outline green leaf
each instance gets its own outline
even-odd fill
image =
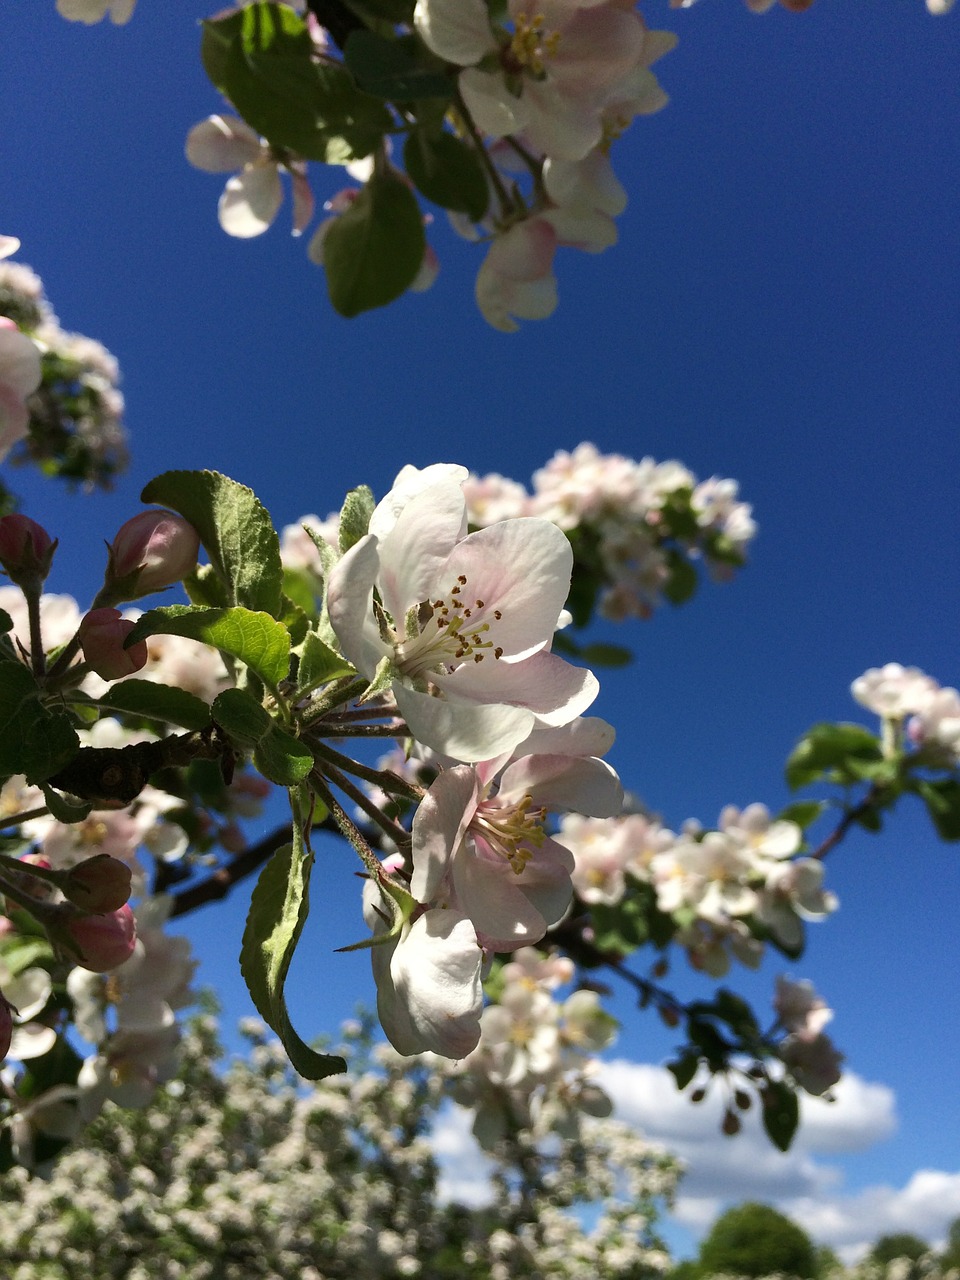
[[[385,173],[373,176],[350,207],[330,224],[324,244],[324,264],[331,303],[342,316],[353,317],[366,310],[385,305],[399,297],[415,279],[423,261],[425,242],[421,212],[414,195],[399,177]]]
[[[667,1068],[674,1077],[679,1090],[683,1090],[690,1084],[697,1072],[699,1061],[699,1055],[692,1053],[686,1053],[676,1060],[667,1064]]]
[[[83,801],[73,797],[66,797],[49,785],[43,784],[42,788],[46,805],[51,815],[61,823],[69,824],[83,821],[89,814],[93,807],[92,802]]]
[[[416,36],[386,37],[365,28],[350,32],[344,47],[345,62],[362,90],[374,96],[396,102],[438,98],[449,100],[453,98],[454,82],[445,72],[443,62],[436,58]]]
[[[227,586],[212,565],[206,564],[198,567],[182,581],[186,592],[191,603],[208,607],[229,607],[231,602]]]
[[[240,959],[241,970],[257,1011],[280,1038],[294,1068],[306,1079],[317,1080],[346,1070],[346,1062],[338,1056],[318,1054],[307,1046],[292,1027],[286,1007],[283,990],[289,967],[309,910],[309,878],[313,860],[313,853],[305,846],[299,820],[295,818],[293,827],[294,841],[279,848],[264,868],[254,890],[244,933]]]
[[[244,747],[256,745],[271,732],[274,722],[264,707],[248,692],[235,688],[225,690],[217,696],[211,709],[214,720],[229,736]]]
[[[714,1002],[718,1015],[742,1041],[760,1034],[754,1013],[749,1004],[743,999],[727,989],[721,987],[716,994]]]
[[[302,696],[323,684],[340,678],[355,675],[355,669],[344,659],[314,633],[310,631],[305,638],[301,654],[297,680],[298,694]]]
[[[633,660],[634,654],[626,647],[607,643],[593,643],[583,647],[580,652],[581,659],[589,664],[609,668],[617,668],[630,664]]]
[[[303,780],[314,766],[314,755],[300,740],[274,724],[269,732],[255,747],[252,761],[260,773],[269,780],[280,785],[295,786]]]
[[[47,937],[29,937],[13,934],[0,950],[4,962],[15,978],[27,969],[40,964],[47,964],[54,960],[53,949]]]
[[[259,3],[246,6],[223,19],[204,23],[201,56],[210,79],[227,96],[247,123],[276,147],[288,149],[306,159],[329,161],[331,143],[347,148],[349,158],[359,158],[373,151],[394,122],[384,103],[357,88],[350,73],[340,65],[317,62],[315,46],[305,22],[290,8],[277,4]]]
[[[228,603],[278,616],[281,605],[282,570],[278,536],[268,513],[250,489],[218,473],[209,471],[171,471],[158,476],[145,487],[141,496],[143,502],[154,502],[172,508],[190,522],[196,530],[215,570],[227,588]]]
[[[424,196],[442,207],[467,214],[474,221],[480,221],[486,213],[490,202],[490,192],[483,168],[473,147],[446,131],[438,132],[417,128],[409,134],[404,147],[404,163],[409,176]]]
[[[793,822],[804,830],[813,824],[829,807],[825,801],[799,801],[785,807],[777,816],[778,820]]]
[[[778,1149],[785,1152],[789,1149],[799,1123],[799,1101],[793,1089],[783,1081],[770,1081],[761,1091],[762,1114],[763,1126],[769,1138]]]
[[[785,771],[786,779],[791,788],[796,789],[828,776],[833,780],[851,782],[856,781],[856,776],[847,767],[849,761],[880,761],[882,756],[877,737],[862,726],[854,723],[821,723],[814,726],[800,739],[786,762]]]
[[[110,686],[96,701],[103,708],[150,720],[154,720],[192,730],[201,730],[211,723],[210,707],[201,699],[185,690],[145,680],[128,679]]]
[[[916,785],[916,789],[923,799],[937,831],[941,838],[948,841],[960,840],[960,780],[952,776],[936,781],[919,780]]]
[[[376,505],[372,490],[367,485],[361,485],[349,491],[346,496],[339,516],[339,546],[342,554],[348,550],[367,534],[371,517]]]
[[[664,597],[675,606],[685,603],[695,594],[698,584],[697,570],[686,556],[674,548],[670,548],[665,552],[670,574],[663,588]]]
[[[290,663],[290,638],[286,628],[267,613],[238,607],[222,609],[175,605],[157,608],[142,615],[127,638],[127,646],[155,634],[174,634],[201,641],[219,649],[242,662],[273,688],[288,675]]]
[[[67,714],[61,710],[48,708],[41,701],[36,683],[30,672],[18,663],[0,663],[0,779],[23,773],[29,783],[39,784],[65,766],[79,751],[79,740]]]

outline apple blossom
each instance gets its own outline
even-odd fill
[[[213,174],[241,170],[228,180],[218,206],[219,223],[226,233],[239,238],[250,238],[262,234],[272,225],[283,199],[280,171],[284,169],[291,177],[293,203],[293,235],[300,235],[313,217],[314,200],[307,176],[305,162],[276,151],[241,119],[230,116],[214,115],[192,127],[188,135],[185,148],[187,159],[196,168]]]
[[[133,953],[136,942],[136,926],[133,912],[127,904],[110,913],[79,916],[68,920],[65,927],[72,941],[78,949],[80,966],[97,973],[110,971],[125,963]]]
[[[41,383],[40,354],[36,344],[18,329],[13,320],[0,315],[0,461],[12,446],[27,434],[30,414],[26,404],[27,399]]]
[[[118,679],[138,671],[146,665],[148,658],[148,649],[145,641],[139,641],[128,648],[124,646],[124,641],[136,625],[133,621],[122,618],[119,611],[113,608],[101,608],[89,611],[81,621],[78,633],[84,660],[97,675],[106,680]]]
[[[465,762],[491,758],[524,739],[537,723],[563,724],[577,717],[593,700],[599,687],[591,672],[576,668],[548,651],[569,587],[572,559],[569,543],[555,526],[534,519],[508,520],[467,535],[462,467],[401,472],[393,489],[372,513],[370,532],[351,547],[331,572],[328,588],[328,614],[346,656],[369,679],[386,658],[399,710],[416,741]]]
[[[189,523],[176,513],[165,510],[146,510],[132,517],[121,527],[109,549],[109,559],[104,585],[98,598],[102,604],[117,600],[129,600],[161,590],[180,581],[195,568],[200,545],[197,533]]]
[[[119,26],[127,23],[132,15],[136,0],[57,0],[57,12],[66,19],[90,25],[99,22],[109,15],[112,23]]]

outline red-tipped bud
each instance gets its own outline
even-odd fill
[[[136,931],[134,915],[129,905],[124,905],[112,913],[79,917],[71,920],[66,925],[67,931],[80,953],[79,966],[93,972],[102,973],[114,969],[129,959],[135,949]]]
[[[28,517],[18,514],[12,514],[0,518],[0,563],[13,582],[24,588],[38,590],[49,573],[52,560],[57,544],[41,526]]]
[[[195,568],[199,551],[199,536],[193,527],[178,514],[165,510],[152,510],[139,513],[122,526],[109,549],[109,559],[104,590],[118,600],[131,600],[163,589],[180,581]]]
[[[99,854],[78,864],[69,871],[61,886],[64,894],[70,901],[90,912],[101,914],[116,911],[127,903],[131,890],[131,870],[126,864],[108,854]]]
[[[96,674],[107,680],[117,679],[131,674],[143,668],[149,659],[146,641],[140,641],[124,649],[124,642],[134,626],[134,622],[122,618],[118,610],[113,608],[100,608],[88,612],[81,621],[79,629],[79,638],[85,661]]]

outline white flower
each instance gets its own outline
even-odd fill
[[[30,414],[25,401],[39,386],[41,379],[40,353],[35,343],[18,329],[14,323],[6,317],[0,316],[0,460],[4,457],[12,445],[27,434]]]
[[[136,0],[57,0],[57,12],[66,19],[90,25],[99,22],[109,15],[112,23],[119,26],[127,23],[132,15]]]
[[[374,511],[369,533],[350,549],[331,572],[328,595],[329,616],[347,658],[370,679],[384,658],[389,661],[399,710],[416,741],[456,759],[469,762],[490,759],[518,745],[538,723],[563,725],[576,717],[591,704],[599,687],[592,673],[574,667],[548,651],[569,587],[573,556],[566,538],[552,525],[536,519],[508,520],[467,535],[463,468],[439,467],[420,472],[412,468],[401,472],[393,489]]]

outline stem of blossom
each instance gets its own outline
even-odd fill
[[[63,879],[63,872],[41,866],[4,854],[0,853],[0,867],[8,869],[17,876],[26,876],[46,882],[59,887]]]
[[[325,691],[299,712],[299,721],[302,729],[306,729],[323,719],[330,711],[358,696],[367,688],[368,682],[362,678],[345,677],[328,685]]]
[[[502,213],[505,218],[517,213],[516,207],[487,151],[482,138],[474,122],[458,89],[454,93],[454,101],[457,113],[472,140],[500,203]]]
[[[338,802],[320,774],[315,769],[310,775],[310,785],[326,806],[340,831],[353,847],[371,875],[379,883],[383,875],[383,870],[378,858],[356,825]]]
[[[32,809],[5,817],[0,817],[0,829],[10,826],[18,826],[26,822],[35,818],[45,816],[49,811],[47,806],[43,805]]]
[[[876,784],[872,784],[863,800],[852,808],[847,810],[833,832],[824,839],[818,847],[808,855],[815,859],[822,859],[843,840],[853,825],[874,808],[879,808],[881,800],[886,788]]]
[[[309,741],[311,749],[338,768],[378,787],[390,794],[395,794],[417,802],[423,798],[426,789],[416,784],[409,782],[391,771],[375,769],[365,765],[322,743]]]
[[[25,595],[27,605],[31,648],[31,665],[34,676],[41,679],[45,672],[45,658],[43,647],[40,617],[40,589],[33,591],[27,591]]]
[[[57,680],[67,669],[80,648],[80,636],[78,631],[62,650],[47,674],[47,683]]]
[[[324,773],[329,780],[349,797],[391,840],[400,845],[406,845],[411,838],[408,831],[388,818],[361,789],[350,782],[349,778],[331,762],[327,760],[324,764]],[[310,775],[312,779],[319,778],[321,774],[316,770]]]
[[[518,155],[530,171],[533,179],[538,200],[546,200],[546,194],[543,182],[543,161],[538,159],[510,134],[503,139]]]

